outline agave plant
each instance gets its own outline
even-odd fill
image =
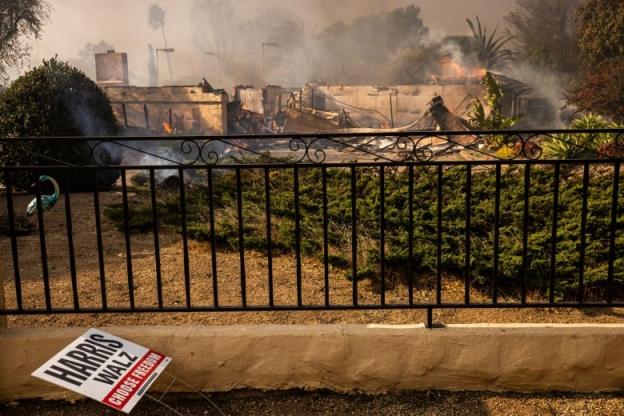
[[[602,149],[611,148],[616,136],[610,133],[596,133],[588,132],[586,133],[577,133],[557,135],[543,139],[542,146],[545,156],[555,159],[570,159],[587,158],[599,156],[603,156]],[[601,116],[595,114],[589,113],[575,120],[570,124],[570,128],[574,130],[596,130],[622,127],[617,124],[610,122]]]

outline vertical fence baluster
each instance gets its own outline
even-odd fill
[[[187,222],[186,197],[186,189],[185,184],[184,169],[180,168],[179,173],[180,185],[179,189],[181,216],[181,225],[183,248],[184,277],[185,287],[185,296],[187,309],[191,307],[191,286],[190,265],[188,241]]]
[[[414,303],[413,269],[414,237],[413,238],[414,230],[414,166],[410,164],[408,168],[408,258],[407,269],[408,291],[408,301],[411,307]]]
[[[620,162],[616,162],[614,165],[614,173],[611,210],[610,233],[609,249],[608,272],[607,303],[613,303],[613,289],[614,267],[616,252],[616,234],[618,222],[618,214],[620,179]]]
[[[531,165],[527,163],[525,166],[524,185],[524,195],[523,193],[524,201],[523,219],[522,244],[522,261],[520,277],[521,275],[521,304],[525,306],[527,299],[527,278],[528,256],[528,242],[529,220],[530,188]]]
[[[265,167],[264,172],[265,198],[266,230],[267,238],[267,250],[268,284],[269,307],[274,307],[273,267],[272,248],[271,210],[270,178],[269,169]]]
[[[358,306],[358,277],[357,256],[358,252],[357,245],[357,185],[356,170],[355,166],[351,166],[351,204],[352,226],[352,289],[353,305]]]
[[[552,224],[551,237],[550,270],[549,295],[549,304],[554,304],[555,298],[556,267],[557,263],[558,224],[559,203],[560,187],[560,165],[557,161],[554,166],[554,179]]]
[[[147,104],[144,104],[144,111],[145,127],[148,131],[150,127],[149,122],[149,117]]]
[[[242,306],[247,307],[246,279],[245,260],[244,237],[243,211],[242,188],[241,168],[236,168],[236,179],[237,201],[238,232],[239,252],[240,260],[241,294]]]
[[[438,164],[437,171],[437,227],[436,250],[436,302],[439,306],[442,302],[442,229],[443,185],[443,166]]]
[[[495,183],[495,195],[494,232],[494,237],[493,270],[493,304],[498,304],[498,290],[499,268],[499,255],[500,233],[500,216],[501,194],[501,172],[502,168],[501,164],[496,164]]]
[[[161,268],[159,232],[158,211],[155,176],[155,172],[153,168],[149,170],[150,184],[152,219],[155,265],[157,289],[157,300],[159,309],[163,308],[162,273]]]
[[[295,243],[296,265],[296,281],[297,303],[298,306],[302,306],[302,272],[301,267],[301,225],[300,212],[299,189],[299,168],[295,167],[293,170],[293,183],[295,218]]]
[[[555,165],[554,184],[553,195],[553,208],[552,225],[550,249],[550,280],[548,290],[548,303],[552,305],[555,303],[555,281],[557,273],[557,229],[559,222],[559,197],[561,177],[561,165],[557,162]]]
[[[45,234],[44,215],[42,201],[40,181],[38,176],[35,176],[35,185],[36,201],[39,235],[41,257],[44,289],[44,295],[46,307],[46,310],[51,311],[52,306],[51,303],[51,298],[49,276],[48,261],[46,241]]]
[[[323,218],[323,250],[324,272],[324,290],[325,306],[329,307],[330,303],[329,261],[328,244],[328,206],[327,183],[327,170],[325,166],[321,167],[322,178]]]
[[[217,264],[216,236],[215,213],[213,182],[213,172],[212,168],[208,168],[207,172],[208,182],[208,191],[209,213],[210,238],[211,252],[212,286],[213,284],[213,304],[215,308],[219,307]]]
[[[100,207],[98,172],[94,168],[93,173],[93,190],[94,212],[96,231],[96,236],[98,256],[98,263],[100,279],[100,285],[102,309],[106,310],[108,307],[105,271],[104,254],[102,233]]]
[[[11,244],[13,269],[14,273],[17,311],[22,311],[23,307],[21,277],[19,262],[19,252],[15,224],[15,215],[12,186],[12,176],[9,170],[4,170],[5,180],[9,229]]]
[[[128,120],[126,104],[124,103],[122,103],[122,110],[124,122],[124,127],[128,128]]]
[[[75,310],[80,309],[77,279],[74,244],[73,235],[73,226],[70,196],[70,191],[71,187],[70,178],[71,172],[68,170],[65,184],[66,188],[64,193],[65,207],[66,229],[68,248],[69,264],[72,289],[73,305]]]
[[[129,210],[128,201],[127,178],[127,171],[123,168],[121,177],[122,181],[122,192],[124,224],[125,243],[126,251],[126,261],[127,271],[128,289],[130,309],[135,309],[133,274],[131,242],[129,224]]]
[[[512,306],[504,304],[505,295],[502,288],[502,270],[504,263],[499,247],[501,240],[505,240],[503,232],[507,217],[505,199],[507,195],[503,193],[503,182],[507,183],[507,175],[503,177],[503,166],[517,164],[519,162],[487,162],[482,165],[471,162],[445,162],[449,166],[445,174],[444,162],[431,163],[437,170],[431,170],[432,175],[437,173],[436,189],[437,193],[436,242],[436,285],[435,304],[423,304],[415,305],[427,309],[427,323],[431,326],[433,309],[446,306],[443,302],[444,254],[445,247],[444,243],[445,229],[449,224],[444,212],[444,201],[445,181],[450,179],[449,173],[453,166],[466,166],[465,201],[461,201],[465,208],[465,234],[461,236],[465,250],[463,261],[464,299],[464,307],[489,307]],[[365,164],[366,168],[354,163],[342,163],[333,165],[332,169],[345,169],[344,173],[350,172],[351,222],[351,263],[352,285],[352,305],[342,305],[347,309],[363,307],[372,309],[392,306],[392,301],[386,292],[389,280],[386,249],[390,236],[386,229],[388,225],[387,212],[387,197],[386,192],[388,176],[385,165],[377,163]],[[240,276],[242,308],[249,308],[248,301],[245,255],[245,213],[242,169],[264,170],[266,236],[268,268],[268,307],[275,310],[275,276],[273,252],[274,245],[272,227],[274,211],[276,207],[271,204],[272,197],[275,206],[275,182],[271,178],[272,172],[282,168],[289,172],[292,168],[293,176],[294,230],[295,240],[294,245],[296,265],[296,279],[297,307],[301,309],[314,309],[309,305],[304,307],[303,292],[303,257],[302,249],[303,227],[306,223],[305,212],[302,207],[301,192],[306,190],[305,180],[307,176],[300,173],[308,167],[289,164],[278,166],[254,164],[250,166],[237,165],[219,168],[224,170],[235,169],[235,175],[238,233],[238,246],[240,258]],[[559,232],[558,227],[562,220],[563,198],[565,191],[562,184],[562,163],[578,167],[583,166],[581,197],[582,201],[582,209],[580,213],[578,289],[576,295],[579,306],[599,307],[594,301],[589,300],[592,296],[585,289],[594,289],[594,282],[586,282],[590,266],[590,253],[587,242],[592,239],[588,235],[592,226],[592,218],[588,200],[593,194],[594,180],[591,169],[593,163],[597,164],[600,162],[590,160],[578,161],[563,160],[536,162],[542,165],[552,165],[554,169],[553,177],[552,200],[547,202],[552,208],[551,230],[545,229],[550,239],[550,248],[545,248],[548,258],[549,275],[543,286],[548,285],[547,305],[554,306],[562,306],[555,303],[558,267]],[[359,298],[358,263],[358,243],[358,232],[362,232],[362,224],[358,225],[359,216],[359,186],[363,186],[362,177],[358,178],[358,169],[368,169],[371,165],[373,174],[379,167],[379,214],[379,244],[375,250],[379,250],[379,271],[380,305],[368,305],[364,296],[361,303]],[[471,293],[473,279],[472,258],[479,245],[472,247],[473,233],[478,234],[478,225],[472,212],[479,206],[479,193],[475,193],[478,186],[472,183],[480,180],[484,171],[491,175],[491,167],[495,167],[494,222],[492,272],[492,305],[473,304]],[[105,268],[105,260],[100,201],[104,203],[98,189],[98,169],[81,167],[74,170],[67,170],[67,176],[63,177],[66,190],[63,195],[64,205],[65,230],[60,230],[66,235],[67,241],[71,295],[73,306],[72,310],[76,312],[87,312],[82,298],[79,289],[77,268],[81,264],[77,261],[76,224],[72,221],[76,215],[76,198],[68,192],[75,180],[72,175],[84,171],[88,174],[93,174],[93,194],[100,286],[102,298],[102,311],[108,310]],[[533,307],[547,306],[543,303],[533,304],[531,296],[535,287],[532,274],[532,261],[533,251],[529,243],[532,215],[532,203],[537,203],[537,197],[530,192],[533,178],[539,183],[537,175],[541,169],[533,167],[534,161],[520,162],[524,167],[523,175],[519,171],[514,180],[521,181],[523,176],[523,193],[521,199],[523,204],[522,221],[521,265],[517,271],[520,285],[520,305],[513,306]],[[53,261],[49,260],[49,245],[53,242],[50,235],[46,235],[46,223],[48,213],[43,211],[46,200],[42,183],[37,174],[34,187],[41,262],[45,310],[40,311],[51,313],[62,312],[51,298],[51,292],[56,289],[56,283],[52,278],[54,274]],[[133,262],[131,225],[134,219],[130,204],[135,202],[129,200],[135,191],[128,182],[128,175],[136,168],[120,166],[115,168],[121,172],[121,187],[127,275],[129,308],[119,308],[125,311],[144,311],[142,307],[137,307],[133,269],[138,266]],[[613,177],[609,231],[608,268],[607,273],[606,304],[614,305],[614,289],[616,274],[618,218],[621,162],[616,159],[605,163],[609,166],[613,165]],[[22,281],[19,260],[20,255],[17,234],[19,225],[16,221],[14,180],[16,174],[5,168],[0,168],[4,172],[7,203],[7,214],[9,233],[15,278],[15,290],[17,305],[17,312],[24,312],[23,297],[24,286]],[[408,178],[407,202],[408,206],[407,277],[409,305],[394,305],[398,307],[414,306],[414,278],[416,266],[414,260],[415,242],[414,223],[418,218],[419,211],[415,211],[415,167],[412,163],[395,164]],[[187,189],[185,183],[185,171],[188,167],[170,166],[166,169],[177,170],[180,178],[179,191],[181,219],[181,231],[184,267],[185,309],[192,309],[192,295],[189,232],[189,214],[187,210]],[[151,203],[156,277],[156,286],[159,310],[164,310],[163,287],[163,276],[160,238],[158,225],[159,221],[158,198],[156,175],[156,167],[145,167],[149,172],[150,201]],[[330,219],[328,209],[328,166],[315,165],[308,168],[321,169],[323,245],[324,281],[324,307],[330,307],[330,284],[329,223]],[[208,166],[208,201],[210,208],[210,232],[213,294],[214,308],[219,309],[217,270],[217,246],[214,177],[212,168]],[[510,213],[517,218],[516,224],[519,228],[520,212]],[[254,310],[264,308],[253,306],[253,296],[249,302]],[[533,169],[539,170],[535,174],[532,179]],[[37,173],[37,169],[33,169],[30,173]],[[38,310],[25,312],[38,313]],[[228,174],[229,182],[233,179]],[[302,178],[304,182],[303,189],[301,183]],[[100,166],[99,170],[107,169]],[[447,220],[446,226],[443,220]]]
[[[380,166],[379,186],[380,198],[380,248],[379,246],[380,254],[380,301],[382,306],[385,306],[386,302],[385,294],[386,288],[385,263],[385,187],[385,173],[384,166]]]
[[[432,307],[428,307],[426,311],[427,317],[427,321],[425,325],[427,329],[433,329],[433,309]]]
[[[578,301],[580,304],[584,303],[584,274],[585,268],[586,246],[586,231],[588,210],[589,184],[589,162],[584,162],[583,169],[582,205],[581,219],[580,242],[579,265],[579,276]]]
[[[467,164],[466,193],[466,212],[465,235],[465,250],[464,273],[464,297],[465,304],[470,304],[471,256],[471,217],[472,205],[471,201],[472,187],[472,166]]]

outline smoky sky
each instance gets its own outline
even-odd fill
[[[33,43],[31,65],[36,65],[42,60],[56,55],[62,59],[71,61],[76,59],[86,43],[96,44],[103,41],[114,46],[116,50],[128,53],[131,83],[135,85],[147,85],[148,44],[163,48],[163,38],[161,33],[150,28],[147,16],[149,6],[157,2],[166,13],[166,28],[169,46],[177,51],[171,56],[176,78],[174,82],[199,82],[202,76],[214,81],[216,74],[207,69],[207,58],[199,53],[193,43],[193,32],[190,13],[195,0],[49,0],[53,8],[50,18],[42,38]],[[470,33],[464,19],[479,16],[489,28],[504,24],[503,17],[514,8],[516,0],[229,0],[235,9],[237,20],[253,19],[259,11],[281,9],[298,18],[312,31],[319,31],[328,25],[339,20],[347,22],[356,17],[387,12],[395,8],[413,4],[421,8],[424,21],[433,36],[464,35]],[[261,48],[262,39],[256,39],[257,49]],[[232,29],[228,36],[237,37],[236,31]]]

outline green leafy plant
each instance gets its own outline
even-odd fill
[[[512,128],[519,121],[520,117],[504,117],[502,113],[502,109],[503,89],[492,73],[487,72],[482,79],[481,84],[486,88],[485,103],[476,96],[473,100],[473,108],[468,114],[468,123],[470,128],[478,130],[506,130]],[[500,135],[493,135],[488,138],[489,144],[492,148],[497,149],[504,145],[504,136]]]
[[[546,138],[542,142],[542,148],[545,156],[554,159],[567,159],[590,158],[602,155],[601,149],[608,148],[615,138],[614,134],[608,133],[570,133]],[[619,125],[608,121],[600,115],[589,113],[573,121],[570,125],[570,129],[577,130],[595,130],[621,127]]]
[[[108,99],[98,86],[79,70],[70,66],[66,63],[53,58],[23,75],[13,82],[0,96],[0,137],[13,139],[15,144],[5,145],[0,154],[0,164],[4,166],[36,166],[58,164],[57,159],[74,165],[89,164],[91,156],[89,146],[79,144],[69,145],[57,142],[53,137],[66,136],[94,136],[113,135],[117,133],[118,126]],[[37,178],[24,172],[13,172],[12,185],[26,190]],[[99,171],[98,179],[101,186],[109,186],[119,177],[118,171]],[[92,178],[82,175],[73,180],[72,189],[89,189],[94,182]],[[63,187],[65,182],[60,171],[50,170],[42,173],[55,177]],[[52,139],[35,142],[20,139],[30,137],[48,137]],[[114,162],[119,155],[108,154]]]
[[[522,238],[524,203],[524,168],[515,166],[504,168],[501,179],[500,242],[494,247],[495,218],[494,201],[496,179],[493,171],[486,169],[472,172],[470,273],[472,284],[486,292],[492,289],[494,253],[499,255],[499,287],[502,293],[517,293],[521,284],[523,243]],[[413,254],[408,252],[409,209],[407,176],[404,169],[385,167],[385,206],[386,278],[390,281],[407,283],[407,279],[434,280],[437,267],[437,170],[425,167],[419,168],[414,178],[413,225]],[[549,291],[554,172],[552,167],[534,167],[530,177],[527,272],[529,289],[543,295]],[[612,172],[597,171],[591,173],[586,230],[585,286],[588,296],[603,296],[608,282],[606,267],[609,255],[610,215],[613,177]],[[558,217],[557,261],[555,293],[558,299],[575,299],[578,283],[582,201],[582,175],[566,175],[561,178]],[[444,170],[442,212],[442,264],[445,274],[461,277],[465,272],[466,198],[466,168],[458,166]],[[356,180],[358,253],[358,279],[379,279],[380,197],[378,168],[357,168]],[[343,270],[346,278],[352,279],[351,262],[351,177],[349,169],[329,168],[327,172],[329,261],[334,269]],[[270,170],[272,241],[273,253],[292,254],[296,246],[293,169],[274,168]],[[320,169],[300,169],[299,203],[301,253],[316,258],[323,252],[322,181]],[[261,252],[267,251],[264,176],[261,169],[242,169],[243,228],[245,249]],[[238,250],[238,228],[236,178],[234,172],[224,170],[214,176],[215,239],[220,250]],[[205,178],[186,184],[187,227],[190,238],[210,242],[208,193]],[[179,189],[158,191],[157,210],[160,228],[181,231]],[[132,231],[145,232],[153,229],[149,188],[138,186],[131,202],[129,224]],[[624,289],[624,237],[618,236],[614,282],[617,290]],[[122,204],[108,206],[105,212],[123,231],[124,225]],[[617,211],[618,221],[624,221],[624,208]],[[407,263],[412,260],[412,276],[407,276]]]
[[[502,49],[515,38],[512,36],[497,36],[498,27],[489,35],[486,27],[482,25],[479,17],[476,17],[476,26],[471,19],[466,19],[472,33],[474,41],[478,46],[477,60],[480,65],[487,69],[493,69],[503,67],[513,58],[513,54],[511,50],[507,49]]]
[[[624,2],[611,0],[584,0],[576,13],[576,37],[581,65],[579,72],[568,96],[569,101],[582,111],[592,111],[621,122],[624,120]]]

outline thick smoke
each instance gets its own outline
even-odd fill
[[[272,28],[276,27],[287,18],[302,23],[307,39],[321,33],[336,22],[351,24],[355,18],[387,13],[397,8],[415,4],[422,8],[422,19],[432,33],[440,31],[451,34],[468,34],[464,18],[478,14],[489,25],[493,25],[511,10],[516,0],[470,0],[441,0],[424,2],[413,0],[245,0],[212,2],[228,6],[230,10],[209,9],[196,14],[197,0],[109,0],[96,2],[80,0],[50,0],[52,10],[49,22],[41,39],[33,44],[31,64],[36,66],[42,59],[57,55],[62,60],[77,59],[77,53],[88,42],[95,44],[103,40],[114,46],[117,51],[128,52],[131,84],[143,86],[150,84],[148,65],[150,43],[155,48],[165,48],[161,30],[154,30],[148,25],[149,7],[156,3],[165,13],[166,33],[169,47],[176,48],[171,56],[175,84],[195,84],[205,77],[215,86],[229,88],[238,83],[257,84],[261,81],[261,43],[270,41]],[[289,58],[293,62],[291,71],[285,64],[278,69],[275,64],[270,64],[266,82],[295,85],[307,80],[308,60],[314,63],[318,54],[307,51],[309,46],[294,54],[282,54],[276,48],[266,47],[267,60]],[[229,58],[231,65],[223,65],[220,83],[217,57],[204,54],[209,48],[237,53]],[[213,31],[217,36],[210,35],[212,44],[197,46],[198,38],[208,31]],[[342,62],[356,61],[362,58],[356,49],[340,57]],[[169,75],[165,56],[161,55],[161,80],[168,83]],[[378,66],[380,71],[391,72],[391,61]],[[235,66],[239,76],[235,80],[228,70]],[[317,71],[311,78],[326,78],[322,71]],[[384,73],[381,79],[393,77]]]
[[[417,2],[413,0],[345,0],[338,2],[327,0],[169,0],[108,0],[105,6],[97,7],[79,0],[51,0],[54,11],[42,40],[33,47],[33,64],[52,55],[69,60],[94,78],[93,53],[113,49],[128,53],[131,84],[136,85],[157,85],[155,48],[175,47],[175,53],[160,55],[160,84],[169,83],[170,73],[166,59],[171,57],[174,84],[197,84],[204,76],[213,86],[229,89],[238,84],[256,85],[275,84],[287,87],[300,87],[307,83],[392,85],[428,82],[439,70],[439,59],[446,54],[461,67],[474,66],[473,57],[467,56],[461,45],[461,38],[471,35],[464,19],[479,16],[488,30],[504,22],[504,18],[516,5],[516,0],[473,0],[441,0],[434,2]],[[533,86],[537,94],[546,95],[557,109],[563,106],[564,89],[557,80],[559,74],[545,74],[525,65],[516,64],[501,72]],[[75,37],[77,27],[81,37]],[[72,16],[72,25],[66,20]]]
[[[524,63],[518,63],[510,67],[506,75],[512,78],[519,80],[528,85],[533,89],[533,94],[547,100],[550,108],[553,112],[552,116],[545,121],[541,127],[556,128],[565,128],[574,116],[576,112],[574,108],[568,106],[566,96],[566,85],[569,85],[569,81],[564,74],[537,68]]]
[[[322,81],[334,83],[382,83],[395,82],[393,75],[398,55],[406,49],[426,46],[428,30],[420,15],[420,10],[413,5],[390,12],[358,17],[352,21],[330,20],[321,27],[314,25],[302,15],[284,8],[259,8],[252,12],[248,9],[242,10],[240,5],[222,0],[196,0],[192,9],[191,16],[194,44],[200,55],[205,56],[207,70],[219,64],[225,85],[242,84],[277,84],[285,86],[299,86],[311,81],[315,82]]]
[[[110,43],[103,40],[95,44],[90,42],[86,43],[82,49],[78,51],[76,58],[70,60],[69,63],[84,72],[88,76],[93,79],[95,79],[96,73],[95,62],[94,58],[95,54],[104,53],[110,50],[115,50],[114,46]]]

